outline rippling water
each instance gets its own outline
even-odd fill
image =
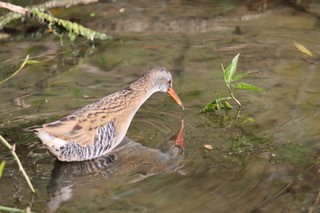
[[[17,151],[37,191],[36,195],[31,195],[24,180],[6,148],[0,145],[0,160],[7,160],[3,176],[0,183],[0,205],[23,208],[30,206],[33,211],[40,212],[232,212],[298,212],[319,211],[319,206],[316,200],[319,189],[319,84],[320,78],[318,60],[319,51],[317,17],[286,7],[279,7],[259,13],[252,12],[244,5],[235,1],[220,3],[197,2],[191,1],[172,3],[164,2],[152,3],[143,1],[134,4],[126,1],[114,1],[70,8],[70,17],[77,17],[89,27],[116,36],[115,41],[99,42],[93,47],[80,38],[72,45],[67,42],[61,47],[59,40],[52,35],[4,42],[0,50],[0,56],[2,60],[0,78],[4,78],[17,68],[18,62],[27,55],[41,63],[28,66],[12,79],[1,86],[0,95],[0,133],[11,143],[17,144]],[[25,132],[24,129],[60,118],[78,108],[125,87],[153,65],[166,66],[173,74],[175,89],[187,108],[183,112],[167,94],[159,93],[152,96],[137,113],[127,134],[127,144],[112,154],[88,162],[64,163],[56,161],[47,152],[32,132]],[[213,100],[216,89],[226,95],[221,68],[221,62],[226,66],[239,51],[239,71],[252,71],[245,81],[264,88],[266,94],[258,94],[246,91],[235,92],[243,105],[241,122],[250,117],[252,121],[238,126],[232,125],[236,110],[204,114],[199,113],[203,106]],[[175,146],[175,136],[184,120],[185,147]],[[304,55],[294,47],[293,40],[304,45],[314,53],[313,58]],[[205,144],[212,145],[212,150],[204,149]],[[88,18],[92,10],[97,14],[92,18]]]

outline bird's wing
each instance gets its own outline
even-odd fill
[[[88,110],[84,107],[82,111],[78,110],[74,113],[61,119],[51,123],[44,124],[41,130],[46,132],[54,136],[67,142],[75,142],[84,147],[94,144],[95,140],[95,136],[97,133],[97,129],[109,123],[115,117],[105,111],[101,110]]]
[[[98,140],[100,133],[98,132],[99,128],[109,124],[109,123],[114,121],[116,118],[130,110],[129,103],[126,99],[122,98],[123,94],[123,90],[122,92],[117,92],[111,95],[105,97],[94,103],[88,105],[84,107],[77,110],[71,114],[57,121],[43,125],[42,131],[44,131],[54,136],[67,142],[75,142],[84,147],[94,144],[95,140]],[[114,128],[117,128],[116,124],[113,123]]]

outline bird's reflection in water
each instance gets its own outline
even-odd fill
[[[94,195],[107,190],[111,191],[117,187],[125,184],[140,181],[150,176],[161,173],[170,172],[178,172],[183,165],[185,140],[184,137],[184,124],[182,119],[180,128],[176,134],[171,140],[164,142],[160,149],[153,149],[142,145],[133,141],[126,137],[121,144],[122,146],[116,149],[111,153],[107,155],[88,161],[67,163],[56,160],[48,186],[48,194],[49,200],[47,205],[49,212],[54,212],[59,208],[62,203],[85,196]]]

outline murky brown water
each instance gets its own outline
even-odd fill
[[[261,13],[252,13],[242,4],[204,2],[170,3],[160,2],[152,4],[143,1],[134,4],[123,1],[70,8],[70,16],[78,18],[80,22],[94,29],[115,35],[116,40],[107,42],[98,42],[94,48],[79,38],[72,47],[66,40],[65,46],[60,46],[59,40],[50,34],[18,41],[2,43],[0,50],[1,66],[0,80],[18,68],[18,63],[28,54],[40,64],[29,65],[11,80],[0,86],[0,133],[12,144],[17,143],[17,151],[37,191],[34,196],[30,193],[24,180],[5,146],[0,145],[0,159],[7,162],[3,176],[0,180],[0,205],[22,208],[29,206],[36,212],[235,212],[297,212],[320,211],[320,207],[316,200],[319,190],[319,156],[320,70],[318,62],[320,52],[318,19],[314,16],[286,7],[281,7]],[[129,143],[110,155],[89,162],[69,163],[56,162],[46,151],[33,133],[21,131],[25,128],[55,120],[84,105],[125,87],[140,76],[145,70],[154,65],[166,66],[173,74],[175,88],[187,109],[183,112],[167,95],[161,93],[153,95],[136,114],[128,133]],[[225,87],[220,64],[227,65],[238,52],[240,53],[239,70],[252,72],[245,81],[264,88],[266,94],[258,94],[246,91],[237,91],[237,95],[244,106],[240,115],[254,118],[254,122],[245,123],[240,128],[230,124],[237,111],[198,114],[204,105],[213,100],[215,91],[219,90],[225,95],[227,91]],[[185,148],[175,147],[172,137],[179,129],[182,117],[185,125]],[[314,58],[305,56],[294,47],[294,40],[312,51]],[[204,144],[212,144],[213,150],[204,149]],[[234,32],[235,26],[240,26],[241,34]],[[92,11],[96,11],[96,16],[88,18]],[[124,13],[118,12],[123,7]]]

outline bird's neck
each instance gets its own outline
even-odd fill
[[[138,109],[153,93],[157,91],[154,87],[153,82],[149,80],[146,78],[141,78],[139,79],[131,84],[129,84],[131,85],[124,90],[123,89],[124,96],[126,96],[129,103],[128,105],[131,107],[136,108]]]
[[[118,100],[123,113],[122,116],[118,116],[116,119],[123,125],[119,126],[118,133],[118,141],[115,143],[120,143],[126,133],[133,118],[135,114],[143,103],[152,95],[155,91],[151,83],[147,82],[144,82],[139,79],[139,80],[133,83],[128,87],[119,93],[120,97]]]

